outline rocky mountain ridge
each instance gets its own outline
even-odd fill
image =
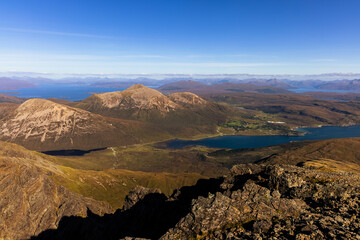
[[[80,103],[75,105],[75,106],[94,112],[102,110],[110,109],[118,111],[127,110],[141,110],[145,111],[153,110],[165,114],[168,112],[183,108],[183,105],[195,105],[205,104],[208,102],[192,93],[187,92],[166,96],[154,89],[146,87],[140,84],[136,84],[123,91],[95,94],[84,100]]]
[[[278,239],[359,239],[360,220],[356,217],[360,214],[360,190],[358,186],[360,179],[358,174],[326,172],[286,165],[256,165],[248,164],[234,166],[229,174],[222,178],[199,181],[195,186],[183,188],[175,192],[171,197],[167,198],[157,190],[138,188],[134,189],[128,196],[123,210],[104,217],[91,216],[87,218],[64,218],[57,230],[49,230],[39,235],[34,239],[57,239],[61,236],[74,237],[78,239],[145,239]],[[101,230],[95,226],[102,226]]]
[[[116,119],[112,119],[80,109],[56,103],[48,100],[40,99],[31,99],[18,106],[10,113],[4,110],[5,117],[0,121],[0,140],[17,143],[30,149],[44,151],[70,149],[93,149],[117,145],[134,144],[151,137],[149,130],[149,126],[145,123]],[[160,129],[158,129],[159,136],[164,132]]]
[[[169,111],[176,108],[176,105],[165,96],[159,92],[153,89],[144,86],[140,84],[136,84],[127,89],[123,91],[117,92],[112,92],[99,94],[95,94],[93,97],[99,98],[104,108],[111,108],[128,109],[132,108],[147,109],[157,109],[161,111]]]
[[[82,101],[72,103],[71,106],[104,116],[114,118],[133,120],[155,124],[166,130],[172,134],[189,136],[190,135],[206,133],[215,133],[217,126],[225,122],[228,117],[237,113],[237,109],[206,101],[200,97],[190,92],[184,92],[171,94],[166,96],[158,91],[138,84],[123,91],[98,94],[93,95]]]

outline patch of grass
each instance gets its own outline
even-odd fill
[[[164,194],[169,195],[176,189],[185,186],[193,185],[200,179],[205,177],[198,174],[180,174],[160,173],[138,172],[118,169],[103,171],[81,170],[62,166],[61,169],[64,174],[51,176],[55,182],[64,186],[72,191],[93,199],[110,203],[114,209],[121,208],[125,197],[131,189],[138,185],[151,188],[159,188]]]
[[[137,145],[118,147],[114,147],[103,150],[91,152],[81,156],[51,157],[52,161],[58,164],[76,169],[89,170],[94,170],[98,171],[112,169],[124,169],[133,171],[154,172],[164,172],[181,174],[184,173],[198,173],[205,176],[212,177],[217,177],[227,172],[227,168],[222,165],[222,164],[211,158],[206,157],[208,153],[215,150],[199,146],[182,149],[178,149],[157,148],[149,144],[137,144]]]
[[[324,184],[333,182],[334,180],[328,178],[322,177],[318,177],[320,178],[311,178],[310,181],[312,183]]]

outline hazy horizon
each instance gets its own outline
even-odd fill
[[[0,72],[0,78],[4,77],[11,78],[27,79],[36,78],[45,78],[54,80],[58,80],[71,78],[76,79],[111,79],[124,80],[142,78],[147,78],[155,80],[171,79],[186,80],[201,80],[205,78],[214,79],[214,80],[219,79],[233,78],[233,80],[244,80],[261,79],[266,80],[270,79],[287,80],[296,80],[300,81],[309,80],[322,80],[326,81],[339,80],[356,80],[360,78],[360,73],[332,73],[310,74],[263,74],[241,73],[236,73],[230,74],[226,73],[218,74],[207,74],[193,73],[189,74],[175,73],[145,73],[135,74],[131,73],[99,74],[62,73],[64,74],[50,73],[28,72],[10,72]]]

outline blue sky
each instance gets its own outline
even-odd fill
[[[356,0],[195,0],[73,0],[0,0],[0,71],[17,71],[63,73],[101,73],[105,74],[124,73],[202,73],[210,74],[231,73],[275,74],[313,74],[335,72],[360,72],[360,1]]]

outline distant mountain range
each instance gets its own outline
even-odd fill
[[[53,99],[48,100],[40,99],[32,99],[25,101],[11,96],[12,103],[0,103],[0,140],[13,142],[34,150],[43,151],[71,149],[91,149],[163,140],[175,137],[191,137],[203,134],[216,134],[218,126],[225,123],[228,119],[236,116],[246,120],[246,117],[242,111],[231,107],[208,102],[193,93],[176,93],[166,96],[156,90],[140,85],[135,85],[126,90],[93,95],[83,101],[75,102]]]
[[[0,80],[0,90],[15,90],[21,88],[26,88],[35,87],[36,85],[30,82],[22,80],[15,79],[11,78],[1,77]]]
[[[210,85],[195,81],[190,80],[184,81],[172,82],[174,83],[165,84],[157,89],[165,93],[170,93],[184,91],[190,92],[198,94],[218,93],[233,92],[246,92],[267,93],[279,94],[284,93],[288,93],[290,92],[284,89],[271,86],[260,86],[249,83],[235,83],[227,82],[215,84]]]
[[[25,72],[1,72],[0,76],[7,77],[13,77],[17,79],[24,79],[28,78],[41,79],[91,79],[95,80],[98,79],[114,79],[117,81],[126,79],[131,80],[149,79],[160,80],[173,79],[173,81],[186,80],[196,80],[198,79],[202,81],[211,80],[236,80],[259,79],[277,79],[300,80],[323,80],[327,81],[344,79],[345,80],[360,79],[360,73],[335,73],[313,74],[243,74],[145,74],[147,73],[141,74],[57,74],[47,73]]]
[[[157,90],[138,84],[123,91],[95,94],[81,101],[74,102],[58,99],[32,99],[28,100],[4,95],[0,97],[0,132],[0,140],[13,142],[34,150],[45,151],[72,149],[88,150],[112,146],[118,146],[164,140],[179,137],[184,138],[224,134],[293,134],[289,128],[301,126],[334,125],[353,125],[358,123],[360,118],[360,105],[356,102],[350,103],[316,99],[293,94],[286,90],[270,86],[261,86],[245,83],[224,83],[209,85],[194,81],[181,81],[162,86]],[[286,124],[282,125],[271,123],[281,121]]]
[[[43,84],[62,84],[109,88],[127,88],[135,84],[140,84],[152,87],[159,87],[163,90],[170,87],[176,88],[180,86],[184,89],[190,89],[194,90],[207,86],[208,90],[214,85],[213,89],[218,88],[224,90],[222,84],[229,84],[228,87],[232,87],[246,91],[250,91],[261,92],[261,89],[255,89],[254,85],[260,87],[267,87],[268,93],[279,93],[280,89],[287,90],[302,89],[337,90],[360,91],[359,83],[360,74],[334,74],[293,76],[294,75],[255,75],[237,74],[209,75],[169,75],[116,75],[104,76],[100,75],[90,76],[75,75],[74,77],[53,78],[21,76],[4,77],[0,78],[0,91],[11,90],[15,90],[21,88],[28,88]],[[231,84],[244,84],[242,86],[230,85]],[[252,84],[247,86],[246,84]],[[174,89],[168,91],[174,91]]]

